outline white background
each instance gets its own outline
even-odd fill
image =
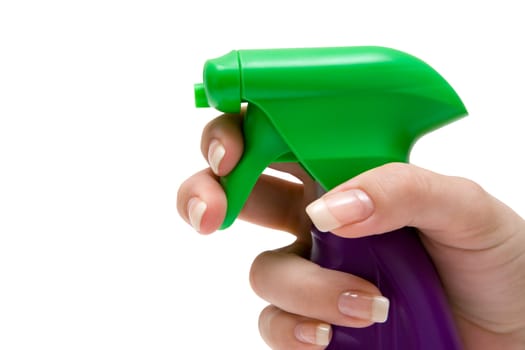
[[[524,22],[519,1],[435,1],[256,1],[7,1],[0,2],[0,349],[266,349],[257,331],[258,312],[266,304],[251,292],[247,278],[251,261],[259,252],[289,243],[289,236],[238,222],[229,230],[207,237],[198,236],[177,216],[175,200],[178,187],[187,176],[207,165],[198,150],[201,128],[218,113],[211,110],[196,110],[193,106],[193,83],[200,82],[203,62],[234,49],[318,46],[382,45],[401,49],[424,59],[441,73],[461,95],[471,115],[420,140],[413,151],[412,162],[436,171],[472,178],[523,215],[525,211],[523,186],[524,112]]]

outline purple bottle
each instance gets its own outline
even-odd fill
[[[458,350],[462,348],[438,275],[433,264],[421,242],[417,230],[407,227],[384,234],[352,239],[339,237],[329,232],[322,232],[312,227],[313,244],[311,254],[311,260],[324,267],[354,274],[375,284],[390,301],[390,308],[387,322],[374,324],[365,328],[352,328],[333,326],[333,335],[328,350],[346,350],[355,349],[378,350]]]

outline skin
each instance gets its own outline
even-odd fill
[[[405,226],[414,226],[419,230],[423,243],[433,260],[442,280],[465,350],[525,349],[525,221],[511,209],[485,191],[477,184],[467,179],[442,175],[408,164],[388,164],[362,174],[333,189],[330,193],[358,188],[368,194],[374,205],[373,213],[362,221],[345,224],[332,232],[343,237],[361,237],[377,232],[386,232]],[[262,337],[272,349],[322,349],[326,346],[308,344],[297,339],[295,332],[298,325],[314,326],[322,322],[351,327],[369,326],[372,322],[343,315],[337,308],[338,297],[345,291],[356,290],[378,296],[381,292],[372,284],[355,276],[322,268],[306,259],[310,246],[310,219],[305,212],[305,207],[316,198],[314,183],[297,165],[281,164],[276,168],[290,173],[301,180],[303,185],[264,175],[259,180],[239,218],[256,224],[293,233],[298,239],[290,246],[262,253],[254,260],[250,275],[250,282],[255,292],[271,304],[261,312],[259,326]],[[209,234],[218,229],[224,218],[226,207],[226,198],[217,177],[229,174],[242,155],[243,141],[241,130],[242,115],[223,115],[209,123],[203,132],[201,148],[206,159],[211,140],[218,140],[226,150],[215,175],[209,168],[197,173],[185,181],[179,189],[177,204],[180,215],[189,223],[188,203],[191,198],[198,198],[208,205],[200,223],[200,233]]]

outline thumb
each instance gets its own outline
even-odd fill
[[[481,249],[496,245],[507,237],[501,237],[501,231],[507,232],[511,230],[494,230],[518,215],[490,195],[474,182],[463,178],[440,175],[413,165],[398,163],[392,163],[371,170],[356,177],[335,188],[308,206],[306,210],[312,221],[320,231],[331,231],[337,235],[345,237],[358,237],[388,232],[406,226],[414,226],[430,238],[443,244],[466,249]]]

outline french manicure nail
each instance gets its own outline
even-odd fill
[[[200,229],[202,218],[207,208],[207,204],[199,198],[194,197],[189,200],[188,205],[188,214],[190,222],[193,228],[198,232],[200,232]]]
[[[295,329],[295,335],[298,340],[305,343],[316,345],[325,346],[330,343],[331,335],[331,327],[329,324],[321,323],[318,324],[313,322],[305,322],[297,325]]]
[[[348,316],[378,323],[383,323],[388,319],[389,300],[382,296],[374,296],[352,291],[349,291],[342,294],[339,299],[338,304],[340,312]]]
[[[216,139],[213,139],[210,143],[210,145],[208,151],[208,161],[212,170],[215,174],[218,174],[220,164],[226,152],[224,147],[221,142]]]
[[[345,191],[325,194],[324,196],[311,203],[306,209],[307,213],[316,227],[322,231],[329,231],[343,226],[361,221],[365,219],[371,215],[374,209],[373,203],[368,195],[364,191],[357,189],[353,189]]]

